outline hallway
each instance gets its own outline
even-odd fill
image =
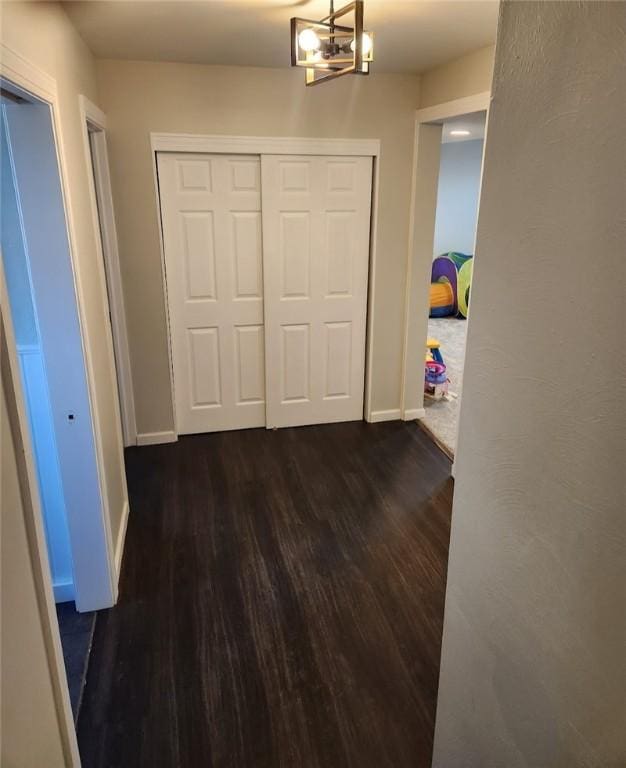
[[[436,702],[452,490],[449,461],[414,423],[349,423],[274,431],[252,430],[183,437],[175,444],[129,449],[126,454],[131,510],[118,606],[98,615],[88,678],[78,728],[84,768],[194,768],[202,766],[218,768],[425,768],[430,765]]]

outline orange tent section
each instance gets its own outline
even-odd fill
[[[431,283],[430,286],[430,305],[431,309],[439,308],[443,309],[445,307],[454,306],[454,293],[452,285],[446,281]]]

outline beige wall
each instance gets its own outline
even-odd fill
[[[410,187],[414,113],[418,101],[419,81],[417,76],[373,75],[368,78],[346,77],[330,85],[305,89],[301,70],[113,61],[97,62],[100,101],[109,121],[109,148],[128,323],[139,433],[173,429],[167,349],[166,324],[150,141],[150,131],[240,135],[380,138],[382,143],[378,231],[373,373],[373,404],[375,411],[399,408]]]
[[[626,583],[624,445],[626,430],[624,316],[626,230],[624,224],[626,136],[625,51],[626,3],[533,3],[505,2],[501,16],[478,231],[462,403],[434,759],[435,768],[612,768],[626,765]]]
[[[488,46],[449,62],[423,74],[421,80],[420,99],[419,106],[422,108],[491,90],[495,47]]]
[[[68,764],[64,747],[64,723],[59,719],[53,679],[54,672],[45,638],[48,630],[47,616],[39,600],[36,572],[39,563],[32,561],[16,459],[21,449],[21,441],[9,422],[9,413],[15,418],[15,404],[9,379],[7,353],[4,339],[0,338],[3,375],[0,379],[0,692],[0,764],[5,768],[59,768]]]
[[[78,98],[81,93],[97,104],[98,100],[95,74],[94,59],[60,6],[55,3],[10,2],[0,5],[1,37],[3,43],[54,78],[58,87],[62,133],[62,145],[66,161],[69,196],[68,204],[72,217],[75,235],[75,262],[82,293],[82,310],[85,321],[84,338],[93,366],[92,406],[97,417],[104,462],[102,469],[108,497],[113,541],[117,539],[126,493],[122,456],[117,427],[118,413],[117,392],[112,365],[110,331],[103,294],[103,278],[102,265],[97,248],[97,233],[93,224],[89,193],[89,170],[84,152]]]

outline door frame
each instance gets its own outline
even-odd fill
[[[403,421],[424,418],[423,371],[418,365],[411,365],[422,342],[426,340],[429,310],[428,289],[433,253],[440,157],[442,125],[445,120],[458,116],[486,110],[488,120],[491,92],[486,91],[415,111],[415,129],[410,219],[409,249],[407,265],[401,400],[401,412]]]
[[[99,503],[91,508],[91,514],[85,519],[84,510],[68,510],[73,558],[75,541],[70,529],[89,530],[89,540],[96,545],[104,556],[108,573],[105,583],[94,584],[92,569],[78,569],[74,561],[74,583],[93,584],[93,589],[97,589],[98,596],[94,603],[79,605],[80,610],[93,610],[112,606],[116,603],[118,592],[118,574],[108,512],[109,506],[104,470],[104,450],[95,402],[96,385],[91,351],[85,342],[86,319],[84,309],[84,293],[77,264],[77,246],[76,229],[69,200],[68,167],[64,148],[65,144],[60,113],[60,101],[56,79],[3,43],[0,46],[0,79],[8,87],[22,92],[25,97],[44,103],[49,108],[65,222],[70,263],[87,388],[91,435],[93,439]],[[46,579],[52,590],[52,581],[46,556],[41,565],[47,567]],[[42,514],[38,504],[34,512]]]
[[[48,558],[43,519],[24,397],[19,372],[14,333],[8,307],[8,297],[2,264],[0,260],[0,275],[1,347],[6,341],[7,366],[3,366],[11,429],[16,441],[18,468],[32,570],[39,606],[43,640],[48,661],[60,736],[67,766],[79,767],[81,762],[78,747],[56,614],[50,567]],[[76,240],[68,198],[67,169],[63,146],[63,137],[59,115],[59,100],[56,80],[6,45],[0,43],[0,76],[5,82],[49,106],[65,215],[70,262],[73,275],[79,325],[81,333],[91,420],[91,428],[94,440],[101,503],[93,515],[94,536],[106,547],[110,569],[109,584],[104,585],[104,591],[109,593],[108,604],[113,604],[117,597],[117,579],[114,568],[110,529],[105,511],[106,495],[103,474],[103,451],[93,406],[95,384],[89,350],[84,343],[84,318],[81,301],[83,294],[75,265]]]
[[[90,192],[94,231],[101,234],[97,247],[103,266],[103,285],[110,313],[113,346],[110,350],[111,364],[116,371],[119,396],[119,404],[124,446],[137,445],[137,434],[132,376],[118,246],[106,140],[106,114],[81,93],[79,100],[85,158],[88,168],[93,168],[90,177]]]
[[[158,434],[158,442],[174,441],[178,439],[178,424],[174,393],[174,375],[170,324],[162,221],[158,179],[157,152],[214,154],[273,155],[367,156],[373,158],[372,197],[370,224],[369,272],[366,329],[365,381],[364,396],[364,419],[369,422],[376,420],[372,416],[372,381],[373,335],[375,294],[379,174],[381,143],[379,139],[270,137],[160,133],[152,132],[150,136],[153,173],[160,246],[164,305],[167,327],[171,398],[174,417],[174,432]],[[144,443],[139,435],[138,444]],[[145,442],[154,442],[150,438]]]
[[[57,618],[41,503],[24,395],[21,384],[16,342],[12,322],[2,259],[0,259],[0,355],[2,359],[2,384],[7,402],[9,423],[0,427],[10,431],[15,444],[18,474],[29,555],[41,624],[43,642],[50,672],[50,678],[60,735],[67,766],[80,767],[80,760]]]

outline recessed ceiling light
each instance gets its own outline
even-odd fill
[[[471,135],[469,130],[463,130],[459,129],[457,130],[451,130],[450,133],[451,136],[467,136]]]

